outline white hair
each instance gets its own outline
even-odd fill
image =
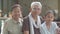
[[[31,8],[35,5],[40,6],[42,9],[42,4],[39,2],[32,2],[31,4]]]

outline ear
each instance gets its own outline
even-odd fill
[[[30,13],[32,13],[32,9],[30,7],[29,12]]]
[[[30,7],[29,9],[30,13],[32,9]]]

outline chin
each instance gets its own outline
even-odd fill
[[[46,21],[49,22],[53,22],[51,21]]]
[[[18,19],[18,17],[14,17],[17,19]]]

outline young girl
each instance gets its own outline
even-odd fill
[[[50,10],[46,13],[45,18],[45,20],[43,24],[41,26],[41,34],[55,34],[56,32],[55,33],[56,29],[57,28],[59,27],[57,25],[56,22],[53,22],[54,18],[54,14],[52,10]]]

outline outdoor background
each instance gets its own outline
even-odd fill
[[[42,6],[42,11],[41,16],[45,16],[43,15],[47,12],[46,11],[50,9],[55,10],[56,16],[55,14],[55,19],[58,20],[60,20],[60,0],[0,0],[0,18],[1,16],[0,21],[0,27],[1,29],[1,25],[2,21],[1,23],[2,19],[3,21],[7,20],[3,17],[6,16],[4,17],[10,17],[11,16],[11,9],[12,5],[16,4],[20,4],[22,6],[23,16],[24,17],[28,15],[30,10],[29,11],[31,2],[36,1],[37,1],[41,2]],[[0,31],[1,31],[1,30],[0,29]],[[9,15],[10,15],[10,16],[9,16]]]
[[[58,12],[58,13],[57,17],[59,17],[60,15],[59,16],[60,10],[59,12],[58,9],[58,1],[60,0],[0,0],[0,10],[2,10],[2,12],[1,16],[4,16],[6,13],[8,16],[10,11],[11,13],[11,9],[12,5],[17,4],[15,3],[19,3],[22,7],[23,11],[23,16],[24,16],[28,15],[30,7],[31,2],[36,1],[37,1],[41,2],[43,6],[41,15],[44,15],[46,11],[46,10],[50,9],[57,10]]]

